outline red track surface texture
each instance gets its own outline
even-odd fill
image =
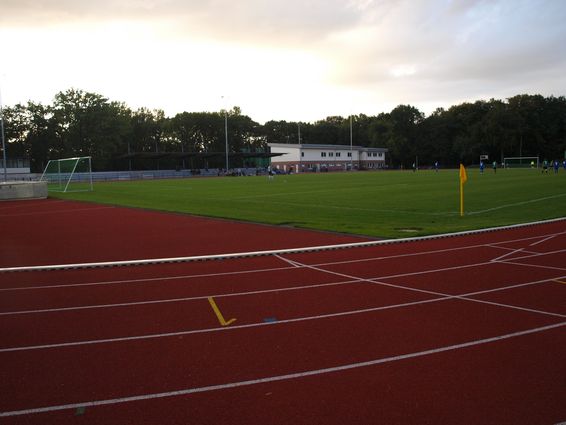
[[[566,220],[528,227],[471,235],[371,247],[291,255],[134,267],[36,272],[0,273],[0,424],[550,424],[566,422]],[[336,235],[58,201],[0,203],[0,221],[3,231],[0,267],[196,255],[353,242],[360,239]]]

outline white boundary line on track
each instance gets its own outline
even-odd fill
[[[129,279],[89,282],[70,284],[29,286],[19,287],[0,288],[0,292],[7,291],[20,291],[25,290],[65,288],[118,284],[139,283],[185,279],[201,278],[210,277],[243,274],[259,273],[286,270],[293,270],[294,267],[271,267],[273,268],[212,273],[193,275],[183,275],[147,278]],[[504,249],[511,249],[495,245],[500,244],[512,243],[541,238],[542,236],[532,236],[525,238],[515,239],[485,244],[481,244],[435,250],[415,252],[385,256],[364,258],[360,259],[329,262],[314,264],[316,266],[336,265],[385,260],[390,259],[427,255],[464,250],[486,247]],[[547,253],[534,253],[530,256],[535,256],[546,255]],[[563,252],[562,250],[550,252],[551,253]],[[388,277],[404,276],[402,275],[393,275]],[[566,234],[566,232],[561,232],[556,235]],[[487,263],[477,263],[476,265],[489,264]],[[274,255],[281,259],[280,255]],[[529,256],[517,258],[529,258]]]
[[[303,378],[312,376],[338,372],[420,357],[449,351],[453,351],[527,335],[552,330],[566,325],[566,321],[563,322],[482,339],[416,352],[366,361],[325,368],[266,377],[249,380],[177,390],[172,391],[132,396],[67,404],[47,406],[13,411],[0,412],[0,417],[9,417],[58,411],[63,410],[109,405],[129,402],[140,401],[187,395],[199,393],[227,389],[280,381]]]
[[[484,304],[495,305],[495,306],[525,311],[541,314],[564,318],[566,318],[566,315],[548,312],[541,310],[531,309],[507,304],[499,303],[471,298],[467,295],[453,295],[440,292],[416,288],[382,282],[378,279],[362,279],[365,281],[383,286],[386,286],[416,292],[420,292],[438,296],[442,299],[456,299]],[[324,269],[314,266],[310,266],[304,265],[305,267],[338,276],[351,279],[355,279],[359,277]]]
[[[328,286],[336,286],[360,282],[359,280],[351,280],[349,281],[331,282],[316,284],[271,289],[219,294],[210,294],[201,296],[183,297],[179,298],[163,299],[120,303],[66,307],[48,309],[26,310],[4,312],[0,312],[0,316],[54,312],[90,309],[106,308],[123,307],[152,304],[180,302],[199,300],[205,300],[209,298],[222,298],[253,295],[266,293],[279,292],[284,292],[307,289],[315,289]],[[564,275],[557,278],[564,278]]]
[[[193,300],[206,299],[209,297],[229,297],[274,292],[279,292],[315,288],[370,281],[373,282],[380,280],[446,271],[472,267],[476,267],[493,264],[513,264],[566,271],[566,268],[559,268],[548,266],[544,266],[490,260],[491,261],[454,266],[446,268],[424,270],[400,274],[363,278],[353,277],[347,281],[335,282],[328,282],[316,284],[277,288],[272,289],[222,294],[217,294],[169,299],[153,300],[107,304],[65,307],[46,309],[25,310],[0,312],[0,316],[66,311],[102,308],[124,307],[138,305],[189,301]],[[331,273],[322,269],[316,269],[321,265],[307,265],[281,257],[277,255],[275,256],[285,262],[292,264],[293,268],[280,268],[270,269],[267,271],[278,270],[292,270],[295,268],[310,268],[323,273]],[[526,259],[547,254],[534,253],[533,255],[519,258]],[[334,263],[324,263],[324,265],[330,265],[343,264],[340,262]],[[162,278],[163,280],[168,279],[186,278],[184,277],[175,277],[171,278]],[[58,288],[74,285],[57,285]],[[29,289],[34,288],[14,288],[14,290]],[[537,282],[538,283],[547,281],[551,279],[545,279]],[[549,253],[563,252],[565,250],[560,250]],[[0,290],[1,291],[7,291],[11,288]],[[34,287],[42,289],[45,287]],[[150,279],[153,280],[162,280],[160,279]],[[502,287],[503,290],[508,287]],[[447,294],[439,294],[443,296]],[[233,273],[226,273],[230,275]]]
[[[118,303],[54,308],[48,309],[22,310],[14,311],[0,312],[0,316],[4,316],[24,314],[31,314],[105,308],[125,307],[139,305],[178,302],[183,302],[195,300],[206,299],[211,296],[216,298],[223,297],[243,296],[247,295],[298,290],[340,285],[352,283],[367,282],[375,282],[389,279],[458,269],[493,264],[507,264],[536,267],[562,271],[566,271],[566,268],[560,268],[548,266],[543,266],[519,263],[514,263],[510,261],[492,261],[463,265],[455,266],[447,268],[427,270],[394,275],[365,278],[352,277],[350,280],[338,282],[328,282],[319,284],[303,285],[292,287],[285,287],[266,290],[261,290],[242,292],[177,298]],[[325,273],[331,273],[322,269],[317,269],[318,265],[309,266],[293,261],[292,264],[296,267],[310,268]],[[510,286],[492,289],[491,291],[503,290],[517,286],[523,286],[524,284]],[[538,253],[536,255],[520,257],[526,259],[536,256],[545,255]],[[545,279],[533,283],[539,283],[548,281],[552,279]],[[291,261],[282,257],[276,256],[280,259],[286,262]],[[445,294],[430,292],[436,295],[444,296]],[[327,263],[327,265],[333,265],[337,263]],[[279,270],[289,270],[288,268],[284,268]],[[403,290],[408,288],[400,286]],[[460,296],[466,296],[470,294],[463,294]],[[561,276],[557,278],[562,278],[565,276]]]
[[[205,255],[181,257],[162,258],[100,262],[34,266],[12,267],[8,267],[0,268],[0,272],[44,271],[57,270],[108,267],[159,264],[227,259],[252,257],[274,255],[278,254],[281,255],[332,250],[384,245],[411,242],[425,241],[444,238],[478,234],[490,232],[514,229],[563,221],[566,220],[566,217],[555,219],[522,224],[483,229],[465,231],[453,233],[400,239],[393,239],[332,245],[286,249],[233,253],[213,255]]]
[[[519,266],[528,267],[542,268],[551,270],[566,271],[566,268],[557,267],[553,266],[549,266],[533,264],[525,263],[514,262],[515,258],[509,260],[501,261],[496,262],[496,263],[503,264],[515,265]],[[521,259],[526,259],[523,257],[521,257]]]
[[[566,315],[493,302],[480,300],[468,297],[494,292],[498,290],[507,290],[512,288],[532,285],[566,277],[559,276],[539,281],[513,285],[508,287],[478,291],[470,293],[458,295],[443,294],[438,292],[392,284],[370,279],[359,279],[359,282],[366,282],[413,292],[423,293],[436,296],[436,298],[415,301],[391,305],[332,313],[288,319],[279,320],[275,322],[259,322],[242,325],[238,325],[227,327],[220,327],[189,330],[155,334],[149,334],[134,336],[110,338],[38,345],[34,346],[25,346],[6,348],[0,348],[0,353],[7,352],[23,351],[58,348],[76,346],[119,342],[161,338],[204,333],[233,330],[306,321],[353,315],[406,307],[456,299],[507,308],[566,319]],[[326,271],[331,274],[343,275],[339,273]]]
[[[533,243],[528,246],[534,246],[547,241],[557,236],[553,234],[539,241]]]
[[[521,252],[521,253],[538,254],[540,254],[529,251],[527,251],[526,248],[520,248],[516,249],[512,249],[507,253],[491,260],[494,262],[496,262],[501,260],[514,254]],[[547,241],[553,238],[558,235],[550,235],[529,245],[529,247],[531,246],[535,246],[539,244]]]

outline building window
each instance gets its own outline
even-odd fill
[[[304,157],[304,152],[301,152],[301,157]]]
[[[341,153],[339,152],[337,152],[336,155],[336,157],[341,157]]]
[[[334,153],[332,152],[330,152],[329,155],[331,157],[333,157]]]
[[[383,157],[383,153],[379,153],[378,157],[379,155],[379,157]]]
[[[348,152],[347,155],[348,157],[352,157],[352,153],[350,152]]]
[[[321,152],[321,157],[326,157],[326,152]]]

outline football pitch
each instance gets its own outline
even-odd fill
[[[464,216],[460,217],[459,175],[457,170],[396,171],[278,175],[272,180],[265,176],[246,177],[196,178],[95,183],[94,192],[64,193],[49,193],[53,197],[206,216],[385,238],[394,238],[435,234],[529,222],[566,216],[566,172],[543,174],[538,170],[527,169],[487,170],[481,175],[477,169],[468,169],[468,182],[464,186]]]

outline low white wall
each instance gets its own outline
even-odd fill
[[[48,194],[47,187],[47,182],[5,182],[0,184],[0,200],[13,200],[22,199],[43,198],[47,198]]]

